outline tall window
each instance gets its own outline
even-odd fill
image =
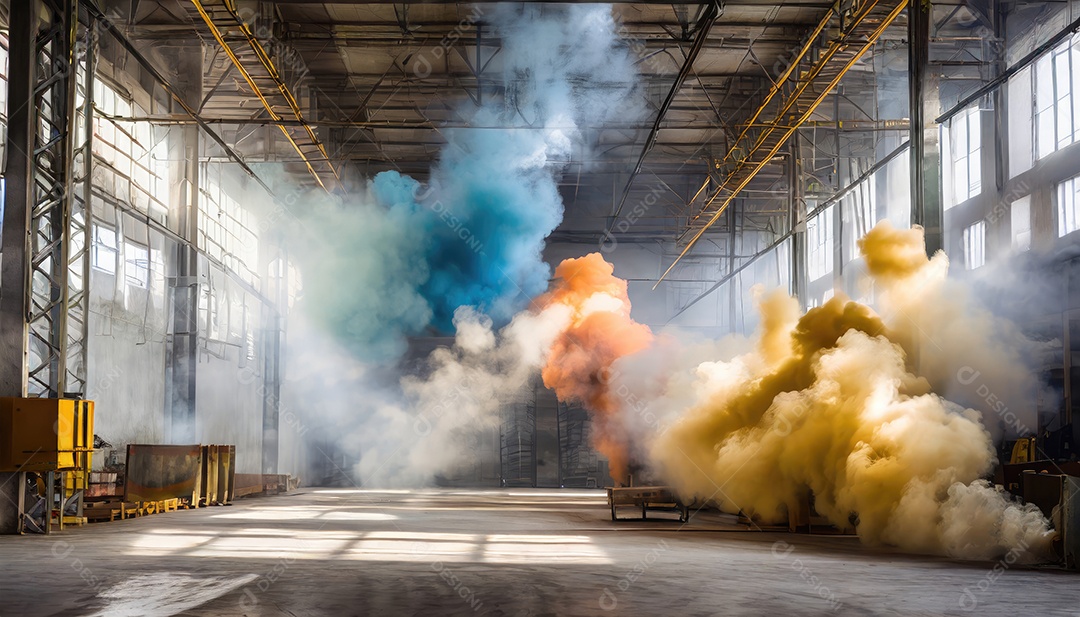
[[[965,265],[967,269],[972,270],[976,269],[985,265],[986,257],[985,251],[986,231],[987,226],[985,220],[981,220],[964,229],[963,234]]]
[[[1059,238],[1080,229],[1080,175],[1058,184],[1057,193],[1058,232]]]
[[[1032,168],[1034,154],[1033,118],[1033,87],[1032,80],[1033,66],[1028,66],[1016,73],[1008,82],[1007,90],[1008,102],[1008,114],[1006,119],[1008,130],[1008,161],[1009,177],[1014,177]]]
[[[222,186],[223,175],[221,166],[208,164],[200,176],[201,189],[199,203],[200,213],[199,246],[209,255],[239,274],[247,283],[256,284],[258,276],[255,270],[258,265],[258,240],[254,232],[257,226],[254,216],[236,198],[237,188],[231,193]]]
[[[1031,245],[1030,195],[1013,202],[1010,207],[1011,227],[1013,248],[1019,251],[1025,251],[1030,249]]]
[[[981,190],[981,138],[980,109],[976,106],[965,110],[951,119],[949,132],[953,173],[954,205],[961,203],[979,194]]]
[[[1080,63],[1080,35],[1074,35],[1037,60],[1034,73],[1035,101],[1036,150],[1038,159],[1080,140]]]
[[[150,124],[123,119],[147,114],[146,110],[126,95],[99,78],[94,81],[94,104],[99,113],[95,113],[93,147],[95,158],[94,185],[113,200],[131,206],[162,223],[166,222],[169,185],[166,132],[159,129],[156,139]]]
[[[876,189],[881,173],[888,179],[888,171],[879,170],[850,191],[841,201],[845,232],[842,236],[844,259],[850,260],[861,254],[857,243],[878,221]],[[855,160],[849,162],[848,171],[850,178],[857,178],[867,171],[867,167]],[[882,212],[883,217],[887,211],[887,203]]]
[[[809,280],[814,281],[832,272],[834,259],[833,232],[834,206],[828,208],[820,214],[807,222],[807,275]]]
[[[117,236],[115,230],[101,225],[93,225],[92,232],[91,263],[94,268],[110,274],[116,274],[118,253]]]

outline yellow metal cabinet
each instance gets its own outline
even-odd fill
[[[92,401],[65,399],[21,398],[0,398],[0,472],[42,472],[72,470],[89,470],[93,439],[93,422],[94,406]]]

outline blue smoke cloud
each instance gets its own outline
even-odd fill
[[[485,94],[486,105],[458,108],[468,127],[442,130],[448,141],[426,184],[396,172],[382,172],[371,180],[366,194],[343,200],[315,199],[308,211],[298,253],[304,278],[304,301],[308,314],[341,339],[359,358],[386,360],[403,352],[405,335],[453,332],[452,315],[460,306],[472,306],[501,325],[545,289],[551,272],[541,257],[545,239],[562,220],[563,208],[557,182],[562,167],[584,148],[579,127],[615,117],[624,119],[640,113],[634,94],[636,74],[630,52],[619,39],[609,6],[536,7],[493,5],[484,16],[504,43],[487,70],[502,72],[502,91]]]

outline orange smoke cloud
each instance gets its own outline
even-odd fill
[[[542,372],[544,384],[555,391],[560,400],[579,402],[592,413],[595,422],[592,434],[594,446],[608,458],[612,476],[618,482],[627,476],[627,438],[619,429],[615,417],[619,410],[619,402],[615,393],[611,391],[609,375],[613,363],[621,357],[643,350],[651,344],[654,336],[648,327],[632,320],[630,316],[631,306],[627,293],[627,282],[612,275],[614,268],[597,252],[580,258],[564,260],[555,270],[555,281],[551,290],[536,301],[543,310],[560,304],[570,310],[569,324],[555,339]]]

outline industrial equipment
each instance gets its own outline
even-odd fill
[[[1032,436],[1019,439],[1013,444],[1010,460],[1010,464],[1015,464],[1033,462],[1036,460],[1036,437]]]
[[[679,499],[671,488],[662,486],[629,486],[627,487],[608,487],[607,491],[612,520],[622,520],[617,517],[617,508],[621,506],[633,506],[640,509],[642,521],[647,518],[647,510],[678,513],[680,522],[685,522],[689,520],[689,506]]]
[[[0,472],[45,472],[71,470],[88,470],[93,443],[93,402],[82,400],[30,398],[0,398]]]
[[[1057,525],[1061,540],[1063,562],[1066,568],[1074,570],[1080,570],[1080,502],[1076,499],[1080,494],[1080,478],[1066,475],[1061,477],[1062,488],[1059,509],[1059,521]]]
[[[124,501],[136,503],[176,499],[192,507],[215,505],[226,505],[231,502],[234,493],[236,449],[235,445],[183,445],[129,444],[127,450]]]
[[[1077,498],[1080,494],[1080,477],[1062,473],[1038,472],[1034,470],[1024,470],[1020,475],[1020,486],[1025,503],[1034,505],[1052,522],[1056,535],[1053,546],[1065,569],[1080,570],[1080,502]]]
[[[197,444],[187,445],[128,444],[125,471],[124,502],[153,502],[169,499],[180,499],[191,505],[197,505],[201,490],[203,455],[201,446]]]
[[[227,505],[232,501],[235,479],[235,446],[229,445],[202,445],[202,475],[200,501],[202,505]]]
[[[42,517],[42,531],[49,534],[54,516],[62,530],[67,506],[74,505],[75,517],[68,520],[81,520],[82,496],[87,486],[93,448],[93,428],[94,406],[92,401],[68,399],[22,398],[2,397],[0,401],[0,472],[17,473],[20,485],[26,487],[28,473],[41,474],[41,485],[48,518]],[[21,534],[28,520],[25,499],[25,490],[20,490],[18,509],[20,522],[17,528]],[[60,481],[59,500],[57,490],[58,477]]]

